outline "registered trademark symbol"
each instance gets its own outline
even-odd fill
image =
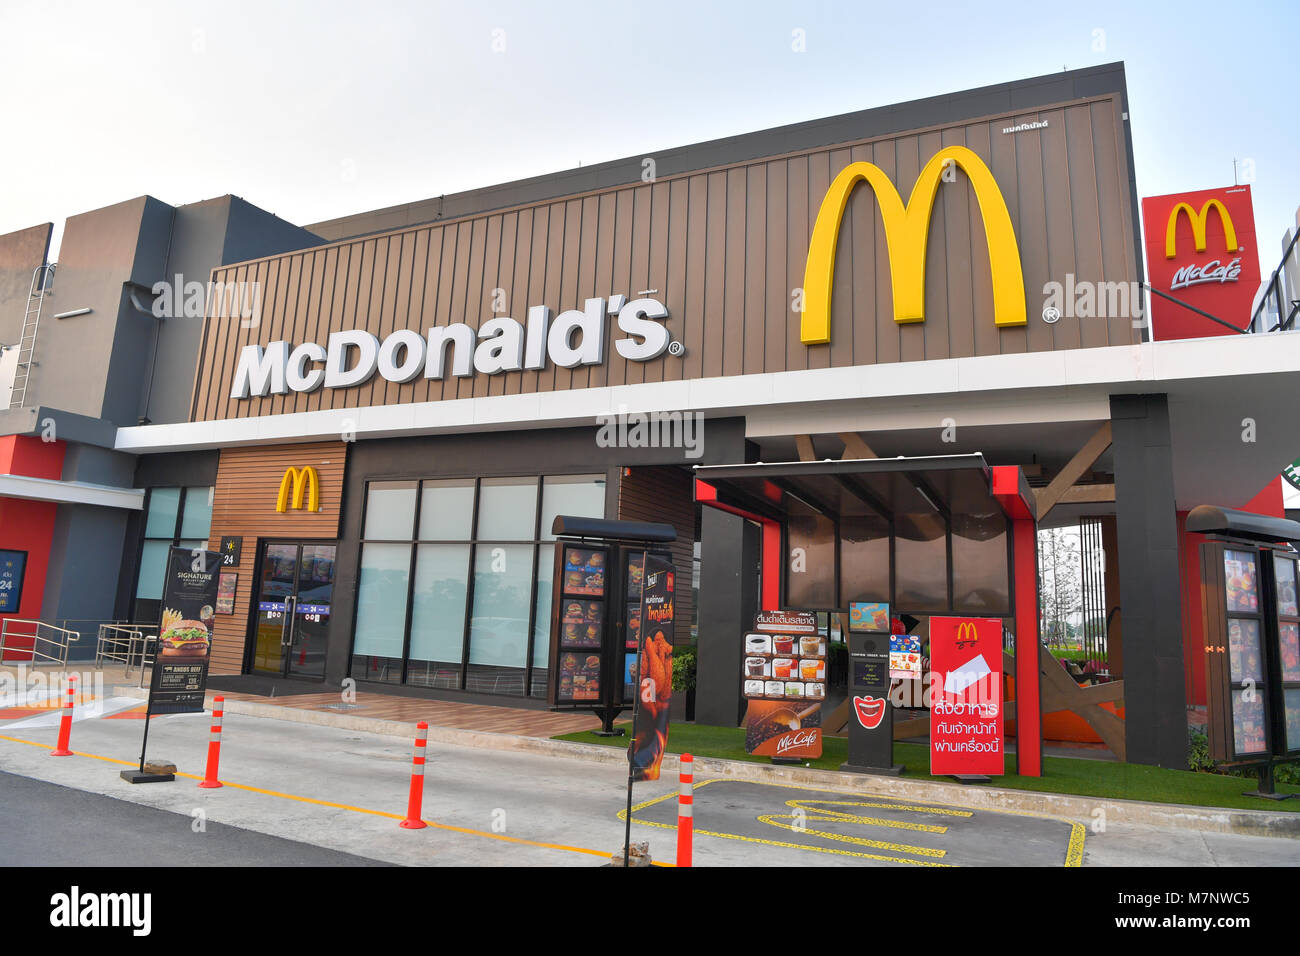
[[[668,348],[669,354],[673,356],[679,356],[685,353],[685,346],[679,341],[674,340],[669,343]]]
[[[1054,307],[1048,307],[1043,309],[1042,316],[1043,320],[1049,324],[1054,324],[1061,318],[1061,314],[1060,310]]]

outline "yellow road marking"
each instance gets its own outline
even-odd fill
[[[839,803],[889,809],[901,809],[913,812],[970,817],[976,812],[1028,816],[1067,824],[1072,828],[1063,865],[1067,867],[1078,867],[1082,865],[1086,828],[1083,824],[1053,815],[1014,809],[991,809],[956,805],[903,804],[848,801],[811,801],[807,802]],[[694,833],[768,845],[788,847],[804,850],[870,858],[916,865],[937,866],[949,865],[804,845],[699,829],[695,828]],[[850,791],[774,782],[743,780],[719,776],[695,784],[695,790],[714,783],[727,781],[803,791],[853,795]],[[676,830],[676,824],[665,824],[637,819],[634,813],[678,796],[675,791],[644,801],[632,807],[633,824]],[[626,811],[619,811],[618,818],[623,821],[626,817]],[[792,829],[774,821],[771,825]],[[800,801],[787,801],[787,805],[795,805]],[[832,835],[832,839],[844,839],[839,835]]]
[[[431,828],[488,838],[510,843],[595,856],[610,859],[609,853],[588,848],[541,842],[468,828],[460,827],[425,819],[425,823]],[[396,820],[405,820],[405,815],[360,807],[266,789],[222,780],[224,786],[273,797]],[[74,755],[129,766],[137,766],[139,761],[131,761],[83,752],[73,752]],[[0,739],[48,749],[48,744],[4,735],[0,735]],[[177,771],[176,776],[194,780],[203,780],[202,776]],[[669,866],[673,864],[657,863],[654,865]]]

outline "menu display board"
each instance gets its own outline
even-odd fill
[[[819,632],[816,615],[810,612],[766,611],[756,615],[754,631],[745,635],[742,662],[742,692],[748,703],[745,720],[747,753],[780,757],[819,757],[822,751],[821,730],[821,702],[825,699],[827,674],[827,641]]]
[[[157,714],[203,712],[221,557],[219,553],[180,547],[170,547],[163,593],[157,655],[151,681],[148,713]]]
[[[27,552],[14,550],[0,550],[0,614],[18,614],[21,603]]]
[[[222,571],[219,576],[219,580],[215,610],[217,614],[229,615],[234,613],[234,605],[237,587],[238,572]]]
[[[849,626],[851,631],[889,633],[891,629],[890,607],[888,603],[878,602],[852,602],[850,606],[850,619]]]
[[[1300,603],[1297,599],[1297,553],[1289,548],[1219,540],[1202,544],[1206,670],[1209,691],[1207,714],[1211,757],[1219,762],[1265,765],[1274,760],[1300,756]]]
[[[603,548],[578,547],[566,544],[560,548],[559,565],[561,575],[557,669],[558,675],[554,703],[596,703],[602,700],[602,652],[608,608],[607,584],[610,550]]]
[[[940,678],[935,684],[931,710],[931,742],[930,771],[932,775],[1002,775],[1005,771],[1002,686],[1003,626],[1001,619],[934,617],[930,619],[932,672]]]

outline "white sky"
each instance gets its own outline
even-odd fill
[[[1300,3],[1126,4],[1072,4],[1058,13],[1047,5],[786,3],[472,3],[317,2],[65,3],[5,0],[0,8],[0,110],[9,131],[0,154],[0,234],[149,193],[174,205],[231,193],[300,224],[456,191],[818,117],[1110,61],[1126,61],[1139,196],[1232,184],[1233,160],[1249,160],[1264,276],[1278,264],[1282,230],[1294,222],[1300,189],[1291,173],[1300,148],[1293,63],[1300,26]],[[794,30],[805,30],[806,52],[792,50]]]

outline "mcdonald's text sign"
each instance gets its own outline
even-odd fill
[[[936,775],[967,774],[999,775],[1004,773],[1003,625],[1001,619],[935,617],[930,619],[931,691],[931,773]]]
[[[1238,186],[1145,198],[1142,203],[1148,278],[1153,288],[1241,329],[1250,322],[1252,302],[1261,282],[1250,186]],[[1150,312],[1154,339],[1162,340],[1234,334],[1231,329],[1174,302],[1152,294]]]

